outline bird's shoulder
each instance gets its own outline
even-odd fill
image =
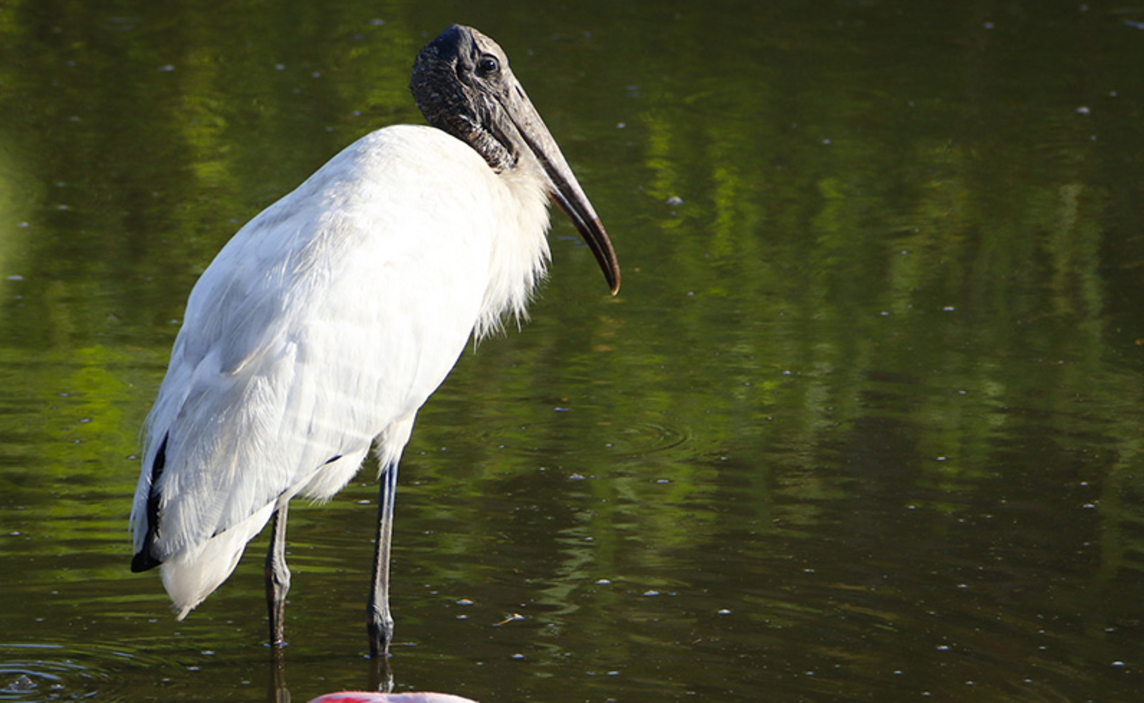
[[[455,187],[462,184],[459,179],[464,178],[469,183],[494,183],[497,177],[481,156],[465,142],[432,126],[400,124],[382,128],[366,134],[348,146],[314,175],[320,178],[327,176],[337,178],[345,172],[362,181],[387,178],[400,185],[402,191],[415,187],[424,189],[443,181]],[[413,175],[417,176],[415,180],[408,180]]]

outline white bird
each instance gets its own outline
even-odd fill
[[[342,151],[297,188],[252,219],[223,248],[192,289],[166,374],[146,423],[142,469],[132,508],[136,572],[162,565],[162,581],[181,620],[229,577],[248,543],[274,517],[266,568],[271,644],[282,645],[285,597],[291,581],[284,554],[287,505],[293,497],[328,500],[355,475],[373,444],[379,461],[381,492],[367,624],[372,655],[386,652],[393,632],[388,600],[390,538],[398,462],[420,408],[446,377],[472,334],[479,338],[497,328],[504,314],[523,318],[526,305],[549,260],[547,199],[557,202],[595,254],[614,295],[621,279],[613,248],[595,212],[497,44],[474,29],[453,25],[418,53],[409,88],[430,126],[395,125],[370,133]]]

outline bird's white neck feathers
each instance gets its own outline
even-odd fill
[[[529,154],[523,157],[514,168],[503,171],[496,177],[505,185],[505,194],[508,199],[502,211],[512,213],[515,219],[506,225],[493,244],[489,282],[474,331],[476,341],[500,329],[505,315],[511,313],[519,325],[527,318],[527,305],[535,288],[544,277],[550,258],[550,251],[546,234],[550,223],[548,211],[548,180],[537,160]]]

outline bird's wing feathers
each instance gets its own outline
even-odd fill
[[[137,549],[145,542],[160,561],[206,540],[305,486],[325,463],[341,456],[364,455],[372,438],[395,422],[407,422],[451,369],[477,319],[488,276],[479,263],[489,260],[494,233],[472,225],[495,218],[471,216],[491,200],[481,189],[495,187],[495,177],[476,153],[460,142],[430,128],[401,127],[377,131],[349,147],[294,191],[251,221],[225,246],[192,291],[167,373],[148,421],[145,460],[133,511]],[[453,173],[425,174],[416,165],[428,149],[455,166]],[[146,502],[156,492],[159,496],[159,526],[148,531]],[[165,438],[165,462],[160,476],[149,471]],[[429,181],[412,196],[399,185],[412,180]]]

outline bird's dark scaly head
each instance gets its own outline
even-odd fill
[[[497,173],[516,166],[526,146],[506,111],[518,101],[531,105],[512,73],[503,50],[493,41],[474,29],[455,25],[446,30],[422,50],[416,58],[410,87],[416,102],[429,123],[467,142],[482,155]],[[514,87],[518,94],[512,95]]]
[[[536,162],[544,172],[550,196],[573,223],[593,252],[613,293],[619,289],[620,271],[611,243],[599,219],[564,158],[558,146],[511,70],[506,54],[494,41],[473,28],[453,24],[423,49],[415,60],[410,87],[416,103],[430,124],[466,142],[476,150],[497,174],[515,168],[524,160]]]

